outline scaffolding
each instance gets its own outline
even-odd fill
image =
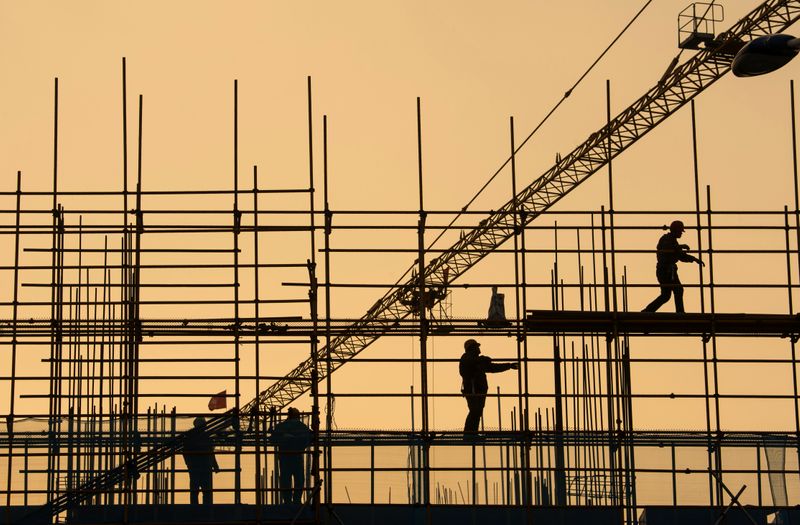
[[[220,511],[204,510],[205,521],[334,522],[364,503],[377,510],[432,523],[463,506],[481,519],[505,518],[530,522],[555,511],[563,519],[591,513],[599,523],[654,521],[660,508],[698,507],[719,515],[743,512],[762,520],[800,498],[798,439],[800,432],[796,348],[800,327],[794,304],[800,280],[800,202],[797,175],[794,86],[790,85],[794,202],[780,210],[715,210],[710,187],[700,185],[693,97],[727,71],[732,54],[705,49],[624,112],[593,136],[529,188],[517,188],[513,119],[510,123],[510,202],[498,210],[432,210],[425,207],[420,103],[417,99],[418,209],[335,210],[328,200],[327,118],[322,117],[322,174],[315,164],[311,79],[308,83],[308,180],[295,187],[262,187],[256,165],[243,186],[238,155],[238,82],[233,84],[233,178],[229,188],[213,190],[147,190],[142,174],[143,97],[139,97],[136,184],[129,188],[127,131],[123,132],[122,190],[63,192],[58,174],[58,80],[55,84],[53,185],[49,191],[27,191],[18,172],[15,189],[0,191],[3,239],[13,239],[14,263],[1,266],[12,284],[0,325],[9,408],[0,442],[7,523],[66,521],[70,523],[200,521],[197,507],[187,505],[189,488],[180,451],[192,419],[210,412],[186,411],[179,400],[210,399],[230,410],[208,419],[221,466],[213,491]],[[623,210],[615,208],[612,159],[659,122],[689,102],[692,118],[695,208],[680,210]],[[463,406],[460,391],[436,378],[455,374],[457,356],[434,355],[439,337],[457,346],[470,337],[491,338],[510,350],[496,360],[519,365],[512,381],[489,392],[481,433],[467,437],[452,421],[437,425],[434,412]],[[653,259],[652,239],[674,218],[684,219],[705,267],[684,286],[698,299],[699,312],[683,314],[640,313],[641,291],[658,288],[651,280],[628,276]],[[270,435],[288,405],[301,397],[311,407],[302,414],[314,437],[305,457],[304,504],[298,508],[282,507],[278,452]],[[334,280],[342,260],[372,257],[416,258],[408,272],[395,282],[377,280],[366,270],[355,280]],[[390,406],[399,428],[337,428],[336,401]],[[569,190],[607,165],[608,191],[596,210],[551,210]],[[482,313],[454,314],[458,298],[484,296],[493,287],[511,293],[513,313],[505,323],[490,322]],[[403,368],[412,377],[408,390],[387,376],[385,388],[337,380],[334,372],[345,365],[395,373]],[[360,318],[336,315],[342,296],[353,291],[384,293]],[[737,406],[762,403],[775,425],[742,429]],[[652,429],[651,410],[676,410],[696,429]],[[767,270],[761,280],[731,276],[730,266],[745,257]],[[489,255],[498,259],[491,279],[455,280]],[[361,352],[381,337],[412,344],[412,351]],[[731,312],[758,294],[771,298],[771,312]],[[739,383],[742,369],[769,368],[763,384]],[[657,382],[662,371],[693,375],[695,384]],[[673,90],[695,68],[692,92]],[[123,60],[123,129],[128,130]],[[759,236],[750,246],[740,240],[752,232]],[[636,381],[643,376],[657,383],[651,388]],[[453,240],[451,249],[434,244]]]

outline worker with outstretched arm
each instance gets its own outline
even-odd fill
[[[480,345],[475,339],[469,339],[464,344],[465,350],[459,361],[459,372],[462,379],[462,393],[466,399],[469,411],[465,421],[464,430],[465,438],[475,434],[478,430],[485,404],[488,390],[487,373],[496,373],[518,368],[518,363],[493,363],[491,357],[480,355]]]

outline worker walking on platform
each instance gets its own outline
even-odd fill
[[[272,432],[271,441],[277,446],[277,455],[282,503],[292,503],[297,504],[301,503],[305,480],[304,463],[304,452],[312,442],[312,433],[308,426],[301,421],[299,410],[291,406],[287,411],[287,418],[275,426]]]
[[[203,505],[213,505],[213,477],[212,473],[221,471],[215,458],[213,441],[206,430],[206,421],[204,417],[200,416],[194,419],[194,428],[188,431],[184,439],[183,456],[190,476],[190,503],[196,506],[199,502],[199,492],[203,492]]]
[[[696,262],[702,266],[706,266],[702,261],[687,252],[689,248],[687,244],[679,244],[678,240],[685,230],[683,222],[677,219],[670,224],[668,233],[662,235],[657,246],[657,255],[656,276],[661,288],[661,294],[642,311],[647,312],[655,312],[664,304],[669,301],[671,294],[674,294],[676,313],[684,313],[683,288],[678,276],[677,262]]]
[[[493,363],[491,357],[480,355],[480,345],[475,339],[469,339],[464,344],[465,350],[459,361],[459,372],[462,379],[462,393],[466,399],[469,411],[465,421],[464,429],[465,437],[475,434],[478,430],[485,404],[488,390],[487,373],[496,373],[518,368],[518,363]]]

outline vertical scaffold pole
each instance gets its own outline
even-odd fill
[[[419,198],[418,249],[417,267],[419,282],[418,299],[420,339],[421,409],[422,451],[422,480],[423,502],[426,508],[426,521],[430,524],[430,467],[429,463],[430,455],[428,380],[428,359],[427,352],[428,322],[426,308],[427,296],[425,278],[425,233],[427,213],[424,209],[423,160],[422,151],[421,118],[421,104],[419,96],[416,101],[417,117],[418,184]]]
[[[334,399],[332,389],[331,324],[331,304],[330,239],[332,231],[332,224],[333,214],[330,209],[328,190],[328,175],[327,116],[323,115],[323,183],[324,217],[324,244],[325,316],[326,360],[326,437],[327,445],[325,449],[325,498],[326,504],[331,505],[333,488],[332,471],[332,435]]]
[[[795,235],[798,263],[798,273],[800,273],[800,195],[798,191],[798,166],[797,143],[796,116],[794,80],[790,80],[790,94],[792,142],[792,164],[793,182],[795,226]],[[796,357],[796,343],[792,339],[792,371],[794,395],[793,404],[797,436],[800,441],[800,412],[798,408],[797,362]],[[796,449],[800,461],[800,445]],[[788,294],[793,294],[791,286]],[[800,282],[800,276],[797,281]]]
[[[127,88],[126,65],[126,59],[124,56],[122,59],[122,134],[123,160],[123,197],[122,220],[122,226],[124,227],[127,221],[128,205],[128,161],[127,138]]]
[[[234,291],[234,321],[233,325],[234,345],[234,372],[235,376],[234,393],[234,401],[237,417],[239,416],[240,402],[240,324],[239,261],[239,235],[241,227],[241,213],[239,209],[238,196],[239,191],[238,186],[238,79],[234,79],[233,136],[234,140],[233,149],[233,188],[234,192],[233,207],[233,251],[234,281],[233,285]],[[241,434],[238,430],[239,425],[235,425],[237,430],[235,438],[234,467],[234,499],[236,504],[241,504]]]
[[[133,442],[133,450],[129,460],[139,454],[141,446],[141,437],[138,426],[139,406],[139,354],[142,341],[142,330],[140,314],[141,266],[141,238],[143,231],[142,190],[142,158],[143,136],[143,95],[139,94],[138,121],[137,160],[137,173],[135,215],[136,222],[134,231],[133,256],[131,275],[132,286],[131,295],[131,320],[132,334],[130,358],[130,368],[131,372],[129,393],[130,397],[130,417]],[[138,484],[137,479],[134,475],[132,484],[133,492],[133,498],[132,503],[137,503]]]
[[[11,512],[13,460],[14,430],[14,416],[15,404],[17,341],[18,299],[19,275],[20,220],[21,214],[21,172],[17,171],[16,189],[14,265],[13,274],[12,320],[11,343],[11,364],[9,372],[10,380],[9,403],[9,413],[7,419],[8,447],[7,469],[6,518],[7,523],[11,524]]]
[[[530,507],[532,503],[532,497],[530,463],[530,449],[531,445],[528,420],[529,400],[529,387],[528,366],[527,325],[524,320],[527,310],[526,245],[524,226],[526,222],[526,213],[524,209],[520,209],[517,198],[516,173],[516,151],[514,119],[510,116],[510,130],[512,197],[514,204],[515,236],[514,234],[515,299],[516,307],[515,312],[517,324],[516,336],[518,372],[518,396],[520,415],[520,430],[524,438],[521,443],[521,463],[523,471],[521,492],[526,510],[526,517],[530,520]]]
[[[126,57],[122,58],[122,140],[123,162],[122,170],[123,196],[121,222],[122,233],[121,246],[119,260],[120,272],[119,308],[121,319],[123,323],[127,313],[126,301],[127,287],[127,261],[126,242],[128,215],[128,151],[127,128],[127,84]],[[119,360],[118,369],[119,373],[117,393],[118,398],[117,409],[117,414],[125,415],[123,392],[123,378],[126,374],[122,371],[127,365],[124,361],[127,355],[126,340],[128,336],[127,331],[126,325],[120,334],[112,337],[111,346],[110,402],[110,415],[115,411],[114,377],[113,379],[115,365],[113,360],[115,340],[119,340]],[[116,461],[112,461],[112,465],[119,461],[123,461],[127,459],[121,456],[122,451],[118,445],[113,444],[113,454],[118,457]],[[123,423],[123,448],[126,441],[124,435],[125,427]],[[109,494],[112,505],[114,502],[114,493]],[[113,425],[109,428],[114,428],[113,416],[110,416]],[[126,480],[123,485],[123,491],[127,484]],[[123,494],[118,495],[122,498]]]
[[[308,260],[309,284],[309,302],[312,331],[310,341],[310,354],[312,365],[311,390],[312,403],[311,418],[313,439],[311,465],[311,470],[313,479],[312,492],[312,501],[314,513],[314,523],[320,523],[320,496],[321,482],[319,464],[320,447],[319,432],[320,428],[319,403],[318,319],[318,284],[316,274],[315,187],[314,180],[312,82],[310,75],[307,79],[308,113],[309,180],[309,220],[310,242],[310,256]]]
[[[712,318],[710,339],[711,337],[713,384],[713,394],[715,414],[715,425],[716,439],[713,447],[715,463],[713,468],[716,472],[716,504],[721,507],[723,495],[723,477],[721,446],[721,433],[721,424],[719,394],[719,385],[717,343],[715,324],[715,295],[712,223],[711,196],[710,186],[706,185],[706,192],[707,208],[706,208],[708,232],[709,273],[710,311]]]
[[[49,419],[48,423],[49,445],[47,472],[47,495],[48,501],[52,500],[57,493],[58,474],[57,434],[60,423],[58,415],[60,403],[58,396],[59,358],[61,334],[60,317],[57,305],[59,298],[59,273],[57,269],[60,255],[58,248],[60,240],[59,228],[58,189],[58,78],[54,79],[54,126],[53,169],[52,211],[53,219],[52,228],[51,283],[51,331],[49,401]]]
[[[253,169],[253,247],[254,311],[254,339],[253,343],[255,376],[255,392],[261,392],[260,387],[260,336],[259,332],[260,304],[259,248],[258,193],[258,169],[254,164]],[[261,403],[255,405],[251,421],[254,421],[255,445],[255,482],[256,522],[260,525],[262,518],[262,507],[264,503],[261,469],[261,447],[262,433],[261,426],[262,420]]]
[[[788,301],[788,312],[791,317],[794,313],[793,302],[793,284],[791,266],[791,252],[789,211],[788,206],[784,206],[784,217],[785,239]],[[792,372],[792,391],[793,393],[792,402],[795,421],[796,435],[800,437],[800,414],[798,414],[797,403],[798,392],[796,367],[794,366],[796,355],[796,341],[793,336],[790,341]]]
[[[699,172],[697,130],[695,103],[693,99],[690,104],[691,114],[693,166],[695,197],[695,209],[697,228],[698,258],[703,262],[703,243],[701,221]],[[706,430],[708,438],[708,456],[707,460],[709,473],[708,477],[709,503],[713,503],[714,479],[712,475],[713,459],[711,436],[711,415],[708,376],[708,341],[704,336],[702,340],[704,384],[704,397],[706,424]],[[700,312],[705,314],[705,293],[704,276],[702,266],[698,269],[699,275]]]

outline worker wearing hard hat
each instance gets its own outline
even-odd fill
[[[301,419],[299,410],[290,406],[287,411],[287,418],[275,426],[272,432],[271,441],[276,445],[279,470],[279,477],[281,493],[281,501],[285,504],[300,504],[305,487],[304,452],[312,442],[313,433]]]
[[[183,453],[190,479],[190,504],[198,505],[200,492],[203,494],[203,505],[213,505],[213,481],[212,472],[220,471],[214,452],[214,443],[206,428],[206,421],[204,417],[200,416],[194,419],[193,428],[185,434],[183,444]]]
[[[488,387],[486,373],[495,373],[518,368],[518,363],[493,363],[490,357],[480,355],[480,345],[475,339],[469,339],[464,344],[465,351],[459,362],[459,372],[462,378],[462,393],[466,399],[469,411],[464,424],[465,437],[478,431],[479,426],[485,404]]]
[[[656,276],[661,288],[661,294],[642,311],[647,312],[655,312],[670,299],[670,295],[674,294],[676,313],[684,313],[683,288],[678,276],[677,267],[677,262],[696,262],[702,266],[706,266],[701,260],[688,253],[689,246],[685,244],[679,244],[678,240],[685,230],[683,222],[679,220],[675,220],[670,224],[668,233],[662,235],[657,246],[657,255]]]

